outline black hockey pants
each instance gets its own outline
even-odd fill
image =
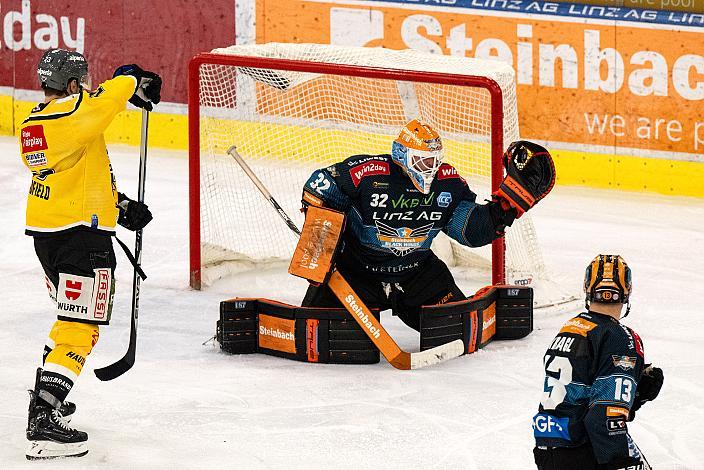
[[[343,267],[337,268],[368,307],[383,310],[392,309],[393,314],[398,316],[407,326],[419,331],[420,306],[452,302],[467,299],[455,283],[452,275],[446,265],[432,253],[419,269],[406,279],[385,284],[382,280],[372,277],[367,273],[356,271]],[[301,306],[312,307],[341,307],[342,305],[327,285],[309,286]]]

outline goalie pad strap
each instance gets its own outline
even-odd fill
[[[461,338],[465,345],[465,353],[470,354],[483,347],[494,339],[517,339],[527,336],[533,329],[532,315],[533,303],[533,288],[513,286],[493,286],[479,290],[471,299],[451,303],[422,307],[420,317],[420,349],[425,350]]]
[[[216,338],[222,350],[230,353],[241,354],[257,352],[290,359],[308,362],[351,364],[363,364],[378,363],[380,359],[378,350],[344,308],[320,308],[298,307],[266,299],[232,299],[220,303],[220,318],[217,323]],[[374,309],[373,314],[378,317],[379,311]]]

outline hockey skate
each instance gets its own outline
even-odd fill
[[[87,454],[87,433],[71,428],[58,410],[54,408],[37,396],[36,392],[30,390],[30,401],[27,434],[29,442],[26,452],[27,459],[31,460],[64,457],[78,457]]]

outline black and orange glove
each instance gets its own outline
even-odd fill
[[[501,208],[507,211],[512,207],[516,213],[516,218],[520,218],[525,212],[531,208],[551,191],[555,182],[555,170],[553,161],[548,150],[537,144],[527,141],[516,141],[509,146],[504,155],[503,162],[507,174],[497,191],[493,194],[493,198],[501,203]]]

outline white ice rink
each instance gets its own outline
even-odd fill
[[[89,433],[89,454],[81,459],[29,463],[24,459],[27,398],[54,315],[30,238],[23,235],[25,201],[30,178],[19,157],[15,139],[3,136],[0,140],[0,388],[0,469],[111,469],[528,469],[533,468],[531,423],[542,389],[542,356],[558,328],[572,313],[536,315],[536,331],[523,341],[491,343],[486,349],[432,368],[398,372],[385,361],[373,366],[315,365],[260,355],[231,356],[204,342],[214,335],[219,300],[235,296],[264,296],[293,303],[300,301],[306,283],[273,270],[239,275],[202,293],[188,289],[187,161],[183,153],[150,152],[146,199],[156,219],[145,229],[143,266],[150,278],[142,284],[137,363],[128,374],[111,382],[98,382],[92,371],[123,356],[128,338],[132,269],[118,247],[117,295],[112,324],[104,329],[70,398],[79,406],[72,424]],[[580,284],[586,264],[598,253],[620,253],[633,269],[634,287],[632,314],[624,321],[644,339],[646,360],[664,368],[665,384],[658,400],[645,405],[628,429],[655,469],[704,469],[704,312],[704,200],[688,198],[559,187],[532,212],[547,266]],[[110,147],[113,165],[121,191],[135,195],[138,158],[136,148]],[[392,317],[382,319],[403,348],[418,348],[417,334]],[[120,235],[131,247],[133,236],[121,229]]]

